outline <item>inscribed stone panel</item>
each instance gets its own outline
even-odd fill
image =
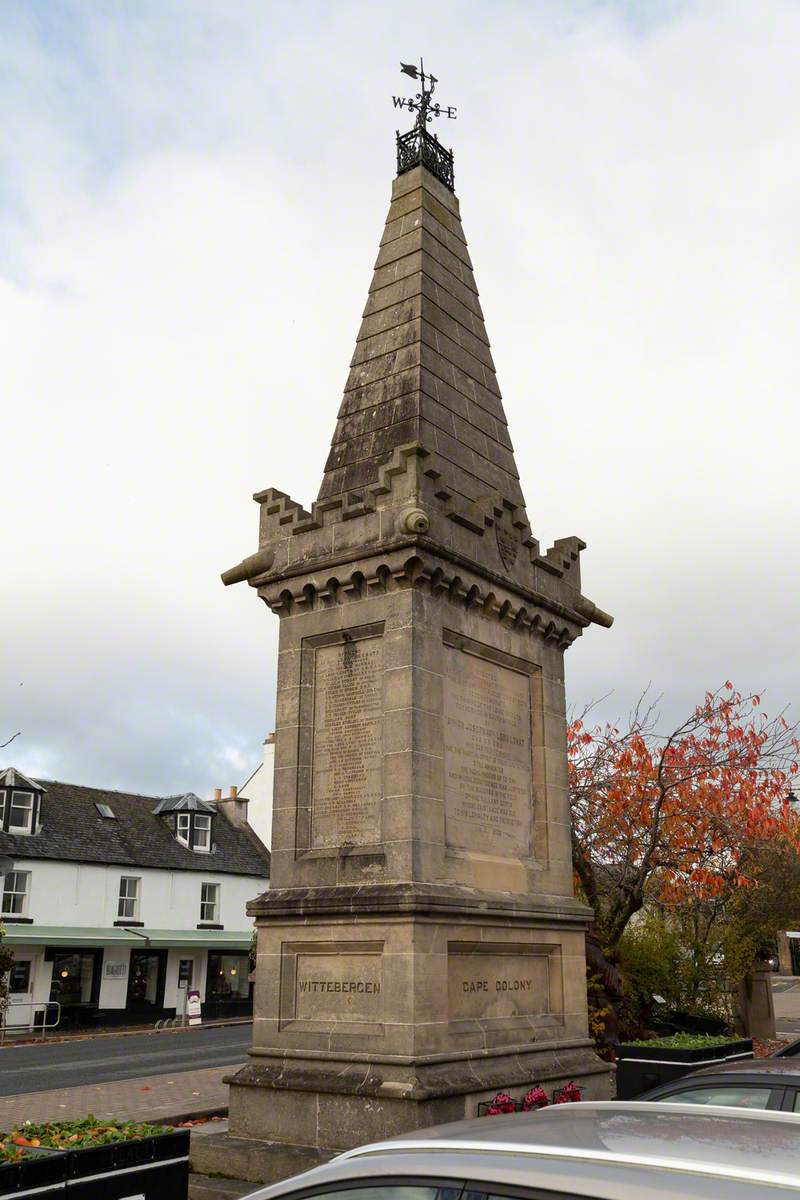
[[[380,954],[343,953],[337,954],[297,954],[295,1019],[309,1021],[340,1021],[373,1023],[381,1021],[383,1008],[382,987],[382,959]]]
[[[381,832],[383,693],[383,641],[379,636],[318,647],[315,652],[313,734],[311,845],[314,849],[379,843]]]
[[[384,988],[383,965],[384,942],[358,939],[335,941],[306,941],[284,942],[281,949],[279,1025],[281,1029],[330,1034],[339,1025],[346,1034],[372,1036],[383,1032],[383,998]]]
[[[450,944],[448,958],[449,1020],[489,1020],[521,1016],[534,1017],[548,1014],[551,1010],[550,947],[504,946],[500,944],[484,945],[472,943]]]
[[[527,857],[531,854],[531,829],[533,809],[532,780],[530,675],[446,644],[444,706],[446,842],[449,846],[493,855]]]

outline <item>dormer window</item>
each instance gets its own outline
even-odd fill
[[[182,796],[172,797],[159,801],[153,815],[163,816],[172,829],[177,842],[196,853],[211,853],[213,849],[213,817],[216,810],[212,806],[190,793]]]
[[[187,812],[185,813],[178,813],[176,817],[176,834],[177,840],[188,847],[190,845],[191,825],[191,814]]]
[[[0,773],[0,831],[17,836],[33,835],[38,828],[41,799],[44,789],[11,767]]]
[[[8,831],[15,833],[32,833],[32,827],[34,811],[34,792],[15,790],[11,791]]]
[[[194,838],[192,848],[196,851],[205,852],[209,852],[211,847],[211,816],[198,813],[194,815]]]

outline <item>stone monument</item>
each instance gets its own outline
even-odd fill
[[[534,1082],[555,1086],[577,1077],[589,1096],[605,1094],[607,1071],[588,1038],[583,935],[591,914],[572,894],[563,653],[592,621],[608,627],[612,620],[581,594],[578,537],[563,538],[544,554],[531,532],[453,184],[453,157],[429,131],[434,81],[423,73],[417,125],[398,139],[398,173],[320,492],[309,511],[277,489],[260,492],[260,549],[222,579],[247,580],[280,620],[271,888],[249,906],[259,932],[251,1061],[230,1080],[230,1129],[238,1136],[335,1149],[473,1114],[501,1088],[521,1095]]]

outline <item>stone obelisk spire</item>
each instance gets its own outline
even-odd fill
[[[261,514],[259,550],[222,578],[248,581],[280,619],[271,889],[250,906],[259,930],[252,1060],[231,1081],[231,1131],[305,1146],[340,1147],[468,1114],[500,1088],[521,1094],[535,1081],[552,1087],[578,1076],[597,1095],[607,1078],[587,1036],[584,931],[591,913],[573,897],[567,776],[563,652],[592,621],[609,626],[612,620],[580,593],[579,538],[563,538],[544,554],[531,532],[453,183],[453,157],[426,128],[433,116],[449,114],[431,101],[436,81],[420,67],[402,68],[421,81],[415,128],[398,138],[398,173],[319,496],[308,510],[274,488],[256,494]]]

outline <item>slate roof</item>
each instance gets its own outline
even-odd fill
[[[186,793],[160,799],[153,810],[156,815],[172,812],[183,812],[192,811],[208,814],[212,814],[216,811],[213,805],[202,800],[193,793]]]
[[[160,798],[47,780],[39,783],[46,789],[42,802],[40,833],[32,836],[21,836],[0,832],[0,853],[15,859],[43,859],[106,864],[121,864],[175,870],[189,870],[269,877],[270,853],[252,830],[233,826],[222,811],[217,814],[213,823],[214,850],[211,854],[195,853],[177,842],[164,818],[152,812]],[[102,817],[96,807],[97,803],[110,805],[117,820]]]
[[[33,781],[14,768],[10,767],[0,771],[0,787],[7,787],[38,791],[42,791],[42,784]]]

